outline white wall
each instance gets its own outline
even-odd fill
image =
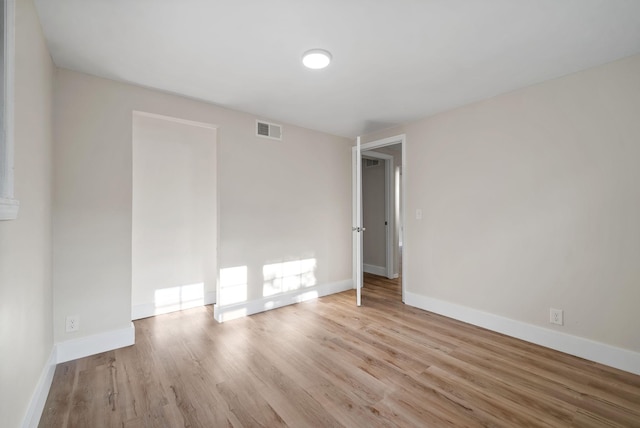
[[[640,279],[640,186],[640,120],[640,56],[633,57],[543,83],[367,137],[367,141],[401,133],[407,134],[407,218],[405,240],[408,263],[408,291],[422,297],[453,304],[554,331],[561,332],[640,353],[639,325]],[[550,306],[565,310],[565,326],[548,324]],[[423,221],[414,219],[417,207],[424,211]]]
[[[216,276],[217,215],[216,198],[216,132],[215,128],[135,113],[133,119],[132,285],[132,315],[136,319],[204,304],[206,293],[215,298]]]
[[[366,230],[363,236],[363,262],[365,266],[364,270],[373,273],[386,275],[386,238],[385,215],[385,161],[381,159],[377,167],[366,167],[364,158],[363,160],[362,175],[362,190],[363,224]],[[380,269],[367,270],[371,267],[380,268],[385,271],[384,273],[379,273]]]
[[[53,325],[56,342],[128,327],[131,318],[132,160],[132,111],[136,110],[219,125],[217,155],[219,214],[219,269],[245,267],[247,300],[262,299],[265,290],[264,267],[288,261],[315,259],[314,279],[319,285],[351,279],[350,170],[350,140],[284,124],[283,142],[255,137],[255,116],[176,96],[58,68],[56,75],[55,116],[55,148],[54,283],[55,297]],[[64,317],[69,314],[80,314],[81,331],[70,335],[64,333]]]
[[[53,65],[46,47],[34,6],[30,0],[19,0],[16,5],[15,122],[15,194],[21,203],[18,220],[0,221],[0,413],[2,426],[13,427],[21,425],[42,373],[46,371],[53,344],[51,322],[52,314],[51,259],[51,233],[52,121]]]

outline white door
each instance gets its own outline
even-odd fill
[[[361,157],[361,148],[360,137],[357,137],[357,142],[355,151],[353,151],[353,166],[352,170],[353,174],[352,180],[353,186],[353,207],[352,212],[353,260],[353,268],[354,282],[356,289],[356,302],[357,306],[361,306],[361,293],[363,278],[362,249],[362,235],[364,231],[362,220],[362,179],[361,170],[362,166]]]

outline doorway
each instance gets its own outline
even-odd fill
[[[362,232],[354,235],[354,248],[353,252],[354,266],[354,284],[362,283],[363,273],[368,272],[368,279],[372,278],[371,274],[399,282],[403,303],[406,287],[406,279],[402,274],[406,269],[407,257],[403,257],[402,250],[403,246],[404,200],[406,158],[405,153],[405,134],[393,137],[362,144],[360,148],[361,153],[360,168],[357,161],[357,147],[353,149],[353,161],[354,188],[353,197],[354,213],[359,213],[362,217],[358,223],[357,215],[354,214],[354,224],[362,224]],[[367,175],[372,175],[375,188],[367,188]],[[358,170],[361,175],[358,181]],[[359,181],[361,188],[357,189]],[[353,229],[358,232],[358,228]]]
[[[132,319],[138,319],[212,303],[215,301],[217,262],[216,126],[142,112],[134,112],[132,136],[133,164],[132,211]]]
[[[362,152],[362,204],[363,226],[367,231],[363,235],[363,272],[393,279],[397,274],[397,269],[395,257],[395,226],[399,220],[394,216],[395,187],[394,182],[394,168],[395,160],[393,155],[383,153],[384,148]]]

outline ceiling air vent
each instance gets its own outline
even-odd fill
[[[377,159],[362,159],[364,160],[364,164],[366,168],[369,168],[378,166],[380,163],[381,162]]]
[[[256,135],[262,137],[278,140],[282,140],[282,126],[277,124],[256,120]]]

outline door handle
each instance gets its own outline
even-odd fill
[[[359,232],[363,232],[367,229],[363,227],[362,228],[358,227],[357,227],[352,227],[352,231]]]

